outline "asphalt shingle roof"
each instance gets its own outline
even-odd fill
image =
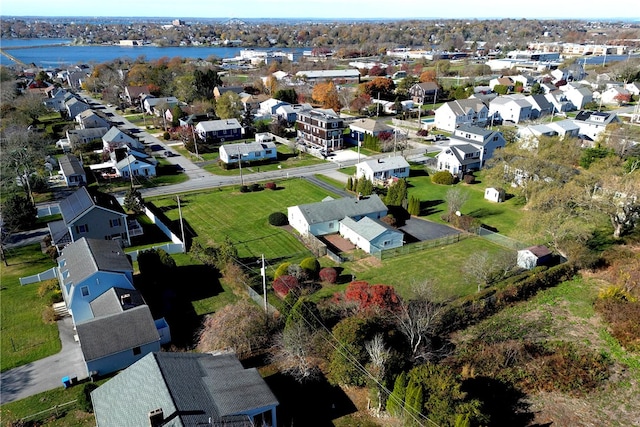
[[[314,224],[334,220],[339,221],[346,217],[364,216],[376,212],[387,211],[387,207],[376,194],[359,199],[349,197],[324,201],[317,203],[298,205],[298,207],[309,224]]]
[[[129,259],[120,246],[119,242],[114,240],[88,239],[84,237],[66,246],[61,252],[59,260],[66,260],[66,268],[69,272],[68,279],[77,284],[81,283],[85,279],[98,271],[124,272],[128,271],[132,272],[133,268]]]

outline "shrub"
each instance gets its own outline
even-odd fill
[[[37,293],[38,297],[42,298],[43,297],[48,293],[52,291],[59,290],[59,286],[58,285],[57,280],[53,279],[54,280],[48,280],[41,282],[41,283],[38,288]]]
[[[249,187],[250,191],[254,192],[261,191],[263,189],[261,185],[257,183],[254,183]]]
[[[166,140],[170,140],[171,138],[171,136],[169,132],[165,131],[163,134],[163,139]]]
[[[250,191],[248,186],[244,185],[241,185],[240,190],[241,193],[246,193]]]
[[[319,278],[324,282],[326,282],[332,284],[336,283],[338,276],[338,274],[334,267],[327,267],[323,268],[319,271]]]
[[[265,188],[271,190],[276,190],[277,188],[277,184],[274,182],[268,182],[265,184]]]
[[[42,313],[43,322],[46,324],[51,324],[55,323],[58,319],[56,314],[55,311],[52,306],[48,305],[44,309]]]
[[[279,297],[284,299],[289,293],[290,291],[299,289],[299,283],[297,279],[293,276],[287,275],[283,275],[274,280],[272,286],[274,291]]]
[[[433,183],[437,184],[446,185],[452,185],[454,182],[454,178],[452,174],[448,171],[438,171],[438,172],[434,174],[431,178]]]
[[[89,382],[84,384],[79,390],[77,399],[79,407],[84,411],[89,413],[93,413],[93,408],[91,398],[91,392],[99,386],[97,384]]]
[[[281,212],[275,212],[271,214],[270,214],[268,218],[269,224],[273,226],[283,226],[288,224],[288,220],[287,215]]]
[[[318,273],[320,269],[320,264],[315,257],[307,257],[300,262],[300,267],[306,271],[309,276],[314,278],[317,277]]]
[[[291,264],[290,262],[285,262],[281,264],[280,264],[276,270],[274,274],[274,280],[280,277],[280,276],[288,274],[288,269]]]
[[[472,174],[465,174],[463,178],[464,183],[468,184],[472,184],[475,183],[475,176]]]

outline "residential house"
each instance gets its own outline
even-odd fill
[[[279,118],[286,121],[289,125],[293,125],[297,122],[298,113],[308,111],[314,109],[311,105],[307,103],[301,104],[286,104],[278,106],[275,111],[275,115]]]
[[[537,119],[553,113],[555,109],[554,105],[549,102],[545,95],[538,94],[536,95],[532,95],[524,98],[531,106],[531,119]]]
[[[571,111],[575,108],[572,102],[568,101],[564,93],[559,91],[554,92],[545,94],[544,96],[549,102],[552,106],[552,111],[559,112],[566,112]]]
[[[179,104],[179,100],[175,97],[164,97],[158,98],[151,96],[145,96],[142,100],[144,111],[148,114],[153,114],[161,118],[164,112],[164,111],[170,109],[175,106]]]
[[[88,184],[87,183],[86,174],[81,162],[75,155],[65,154],[59,158],[60,172],[64,178],[67,186],[70,187],[76,187]]]
[[[596,141],[599,136],[603,133],[608,125],[612,123],[620,122],[620,120],[615,112],[602,112],[580,111],[573,120],[575,124],[579,126],[579,135],[583,138],[589,141]]]
[[[508,95],[500,96],[491,101],[489,105],[489,114],[490,116],[503,121],[509,121],[517,124],[522,121],[531,119],[532,105],[527,101],[523,95],[519,94],[514,94],[512,95]]]
[[[80,89],[82,84],[87,78],[90,74],[86,71],[78,71],[80,70],[72,71],[69,70],[66,75],[66,83],[71,87],[75,89]]]
[[[330,109],[314,109],[298,113],[297,126],[298,138],[311,146],[321,147],[327,150],[334,150],[343,148],[343,140],[344,120],[336,113]]]
[[[359,69],[335,69],[333,70],[310,70],[298,71],[296,74],[297,77],[309,83],[315,84],[316,82],[331,81],[348,84],[349,83],[355,83],[359,84],[361,75]]]
[[[412,100],[416,103],[421,105],[430,102],[435,102],[439,88],[438,84],[435,82],[423,82],[415,84],[409,88],[408,93]]]
[[[472,126],[462,126],[456,130],[450,139],[450,146],[442,150],[436,157],[437,170],[448,170],[452,175],[460,177],[467,173],[482,168],[488,160],[492,157],[495,150],[502,148],[506,145],[506,141],[500,132],[485,129]]]
[[[351,139],[356,140],[359,146],[364,141],[365,135],[369,135],[377,137],[381,134],[387,133],[392,134],[395,129],[381,121],[375,120],[368,118],[364,118],[362,119],[357,119],[349,124],[350,134]]]
[[[102,138],[108,131],[108,127],[97,127],[95,128],[75,129],[71,129],[67,130],[66,134],[66,138],[68,142],[69,147],[72,149],[78,148],[79,146],[93,142],[98,141],[102,142]]]
[[[515,88],[515,84],[514,80],[509,77],[500,77],[498,78],[494,78],[489,81],[489,86],[493,92],[494,90],[495,92],[495,87],[499,85],[506,87],[506,88],[508,92],[512,92]]]
[[[217,101],[225,92],[230,92],[234,93],[238,95],[243,94],[244,90],[244,87],[240,86],[216,86],[213,90],[213,95]]]
[[[574,108],[579,110],[584,108],[586,104],[587,104],[593,101],[593,94],[590,88],[586,86],[575,87],[571,86],[571,89],[564,91],[564,95],[566,99],[573,104]]]
[[[603,104],[610,105],[620,105],[626,102],[623,100],[630,100],[632,95],[628,90],[623,87],[611,87],[600,94],[600,99]]]
[[[376,184],[386,184],[390,179],[397,178],[405,178],[409,177],[410,168],[409,164],[403,156],[396,156],[394,157],[373,159],[362,162],[356,164],[356,175],[357,179],[364,178]]]
[[[517,251],[517,265],[522,268],[530,270],[538,266],[550,263],[552,259],[552,253],[546,246],[540,245],[536,245]]]
[[[626,84],[625,84],[624,88],[631,94],[634,96],[640,96],[640,82],[631,82]]]
[[[578,137],[580,128],[573,120],[569,119],[565,119],[565,120],[549,122],[547,126],[553,129],[560,138],[561,139],[568,137]]]
[[[538,146],[541,137],[550,137],[558,135],[555,129],[546,124],[537,124],[535,125],[529,125],[518,128],[517,135],[520,140],[523,147],[529,148],[533,148]]]
[[[154,352],[147,355],[90,393],[97,427],[182,426],[194,426],[198,425],[218,427],[228,426],[241,427],[251,427],[259,425],[278,426],[276,410],[279,402],[256,368],[245,369],[234,354]]]
[[[194,126],[199,122],[208,120],[211,118],[209,114],[190,114],[190,115],[183,117],[179,119],[179,126],[185,127],[188,126]]]
[[[75,120],[76,116],[82,112],[88,110],[90,110],[90,106],[74,97],[72,97],[65,102],[65,107],[67,114],[69,118]]]
[[[383,250],[402,247],[404,242],[404,234],[400,231],[386,224],[379,220],[364,216],[357,221],[349,217],[346,217],[340,221],[339,232],[342,237],[350,241],[357,247],[367,253],[374,254],[382,252]]]
[[[102,137],[103,144],[103,148],[105,151],[112,152],[120,148],[129,147],[140,150],[144,150],[144,144],[135,138],[123,132],[116,127],[111,127],[107,133]]]
[[[244,162],[260,161],[277,160],[277,151],[275,143],[270,141],[266,141],[264,142],[255,142],[245,143],[227,144],[221,145],[219,149],[219,159],[226,164],[231,164],[238,163],[240,159]]]
[[[156,176],[156,162],[152,162],[145,158],[141,158],[134,155],[135,150],[131,150],[129,154],[124,158],[116,162],[114,168],[116,170],[116,174],[124,178],[139,177],[149,178]]]
[[[122,305],[118,306],[119,300],[115,299],[112,311],[107,313],[76,324],[76,331],[87,370],[88,376],[102,376],[119,371],[128,367],[150,353],[160,351],[160,336],[149,308],[146,304],[126,308]],[[101,298],[100,296],[90,304],[93,308]],[[105,297],[118,297],[107,292]]]
[[[268,116],[275,115],[277,110],[280,106],[287,105],[291,105],[288,103],[274,98],[270,98],[261,102],[258,111],[258,115],[264,116]]]
[[[254,95],[248,94],[241,98],[242,103],[245,111],[251,111],[254,115],[258,112],[261,103],[270,98],[264,94],[260,94]]]
[[[52,238],[52,244],[60,249],[68,244],[84,237],[105,240],[116,240],[128,246],[131,244],[128,230],[127,215],[115,198],[111,195],[88,189],[84,185],[59,203],[62,220],[52,221],[47,224]]]
[[[196,132],[202,140],[204,140],[216,143],[241,139],[242,135],[242,127],[237,119],[231,118],[232,119],[213,120],[203,121],[198,123],[195,128]]]
[[[126,86],[124,90],[124,96],[128,104],[132,106],[141,106],[141,99],[146,96],[150,96],[150,93],[147,85],[143,86]]]
[[[62,292],[62,296],[68,311],[72,316],[75,324],[94,318],[90,302],[113,287],[134,291],[133,278],[133,267],[130,260],[117,241],[91,238],[81,238],[65,246],[60,252],[57,262],[58,278]]]
[[[66,101],[74,96],[65,90],[60,88],[58,88],[51,92],[49,97],[43,101],[45,106],[49,109],[54,110],[59,112],[66,111]]]
[[[469,125],[486,126],[489,115],[489,110],[485,104],[479,99],[470,98],[451,101],[444,104],[435,111],[434,123],[436,128],[447,131],[452,132],[459,126],[464,125]]]
[[[89,109],[82,112],[75,116],[75,121],[79,124],[80,129],[99,128],[106,128],[110,127],[109,122],[103,117],[99,115],[93,110]]]
[[[347,217],[357,221],[364,217],[368,217],[374,219],[379,219],[387,215],[387,207],[377,195],[374,194],[369,196],[354,198],[349,197],[337,199],[333,199],[329,198],[317,203],[312,203],[288,207],[288,216],[289,224],[303,236],[309,234],[316,236],[335,233],[339,233],[340,221]]]

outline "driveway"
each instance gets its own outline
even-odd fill
[[[0,405],[63,386],[61,379],[66,376],[82,379],[87,377],[87,372],[80,346],[74,339],[75,334],[71,317],[67,316],[57,322],[62,348],[59,353],[4,372],[0,376]]]
[[[404,226],[398,228],[404,232],[419,241],[425,241],[439,238],[452,235],[460,234],[460,231],[446,225],[414,217],[411,217]]]

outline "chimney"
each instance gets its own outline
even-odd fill
[[[120,300],[121,298],[121,304],[122,306],[129,305],[132,303],[131,295],[132,294],[129,293],[121,295]]]
[[[361,200],[362,198],[362,193],[360,192],[359,191],[356,197],[357,200]]]
[[[162,408],[158,408],[154,410],[153,410],[148,413],[149,422],[149,426],[152,427],[160,427],[164,421],[164,417]]]

